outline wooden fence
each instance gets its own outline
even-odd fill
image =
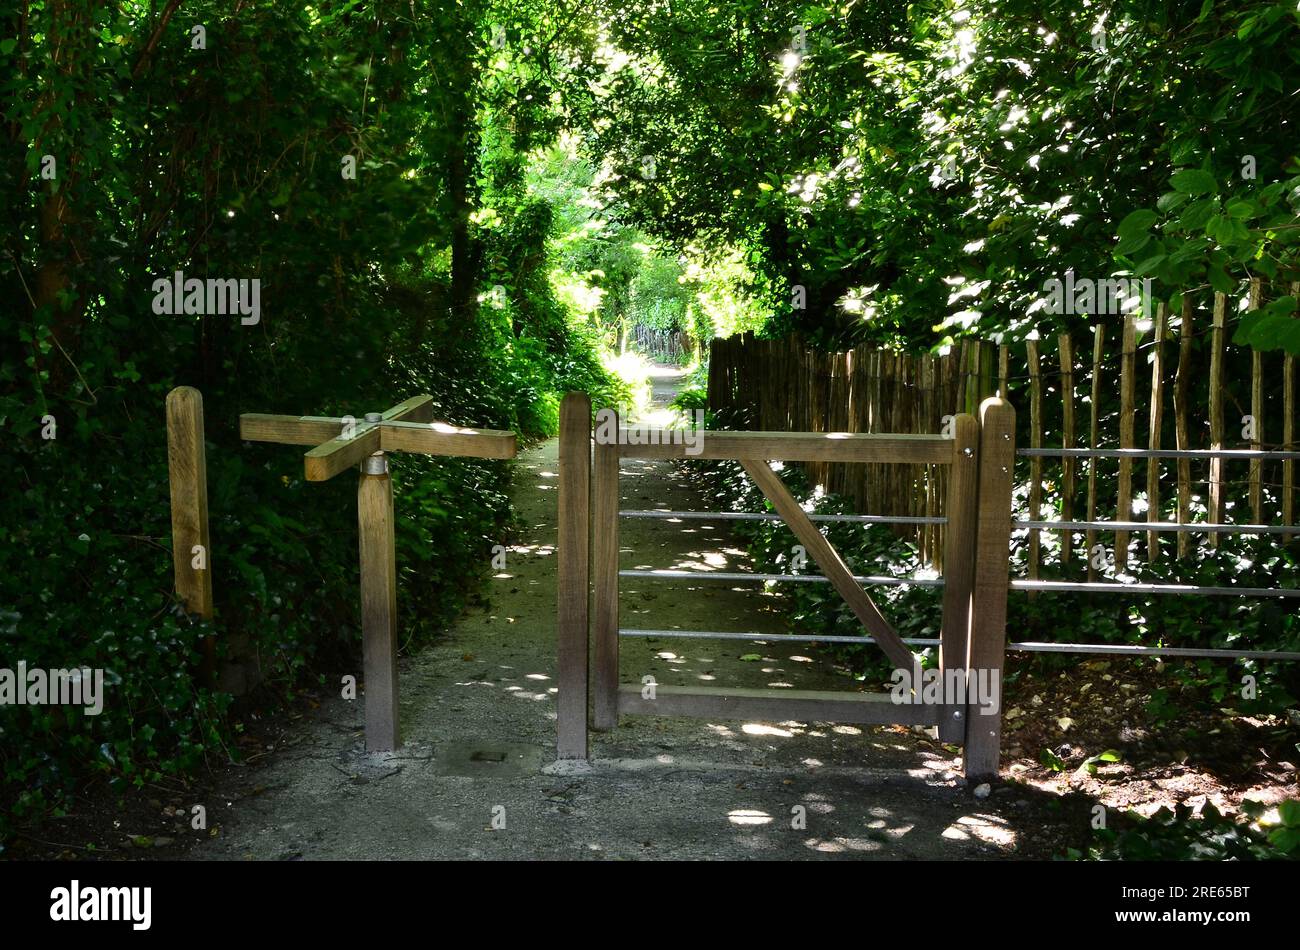
[[[944,354],[907,354],[865,346],[842,352],[812,351],[798,337],[764,341],[746,333],[711,343],[707,406],[728,425],[763,430],[938,433],[953,415],[970,410],[995,392],[1026,408],[1021,484],[1029,486],[1020,513],[1027,531],[1029,578],[1037,578],[1046,559],[1097,575],[1090,552],[1098,541],[1097,519],[1103,513],[1114,536],[1112,567],[1120,573],[1130,564],[1132,542],[1145,538],[1145,556],[1156,561],[1162,536],[1175,535],[1170,551],[1189,558],[1199,536],[1212,548],[1224,533],[1274,534],[1289,542],[1295,519],[1295,358],[1230,345],[1232,297],[1188,294],[1176,318],[1161,307],[1147,326],[1130,316],[1100,317],[1087,341],[1069,335],[1005,345],[966,340]],[[856,465],[816,462],[803,466],[814,483],[850,499],[858,512],[902,518],[899,531],[916,539],[924,561],[941,567],[942,525],[936,516],[946,485],[941,467]],[[1242,482],[1248,521],[1238,516],[1228,487]],[[1247,310],[1261,306],[1264,287],[1256,280],[1244,296]]]
[[[689,335],[684,331],[659,330],[637,324],[632,327],[630,336],[633,347],[638,351],[656,360],[672,363],[684,363],[689,361],[695,353],[694,345]]]

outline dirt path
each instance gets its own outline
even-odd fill
[[[260,766],[231,773],[212,812],[220,832],[191,851],[195,859],[487,858],[794,858],[838,855],[863,858],[975,858],[1051,852],[1038,811],[1047,804],[1021,789],[1003,788],[981,801],[960,785],[943,748],[907,730],[806,723],[758,723],[629,718],[613,733],[593,735],[591,773],[559,776],[546,770],[554,762],[556,441],[521,452],[514,501],[522,533],[509,552],[507,569],[491,581],[490,608],[471,610],[439,642],[401,663],[403,750],[389,755],[361,751],[362,705],[330,699]],[[629,683],[648,673],[664,683],[852,689],[842,670],[798,644],[630,639],[623,640],[622,678]],[[627,581],[622,590],[623,626],[778,633],[784,627],[769,598],[751,586]],[[744,570],[748,564],[722,523],[624,520],[621,566]],[[706,505],[668,463],[630,462],[622,469],[624,507],[700,509]],[[664,369],[656,380],[656,402],[661,408],[677,388],[676,372]],[[804,806],[807,827],[795,828],[795,806]]]

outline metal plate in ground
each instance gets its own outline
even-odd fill
[[[468,777],[492,776],[497,777],[529,774],[539,771],[543,758],[542,747],[527,744],[502,742],[485,739],[480,741],[471,740],[451,742],[436,746],[432,766],[434,774]]]

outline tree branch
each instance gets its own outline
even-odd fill
[[[161,15],[160,19],[139,57],[132,72],[132,78],[137,80],[161,39],[162,34],[182,0],[169,0]]]

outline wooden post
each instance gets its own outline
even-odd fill
[[[928,354],[922,354],[918,360],[918,410],[916,433],[929,433],[934,431],[936,420],[934,400],[934,359]],[[920,513],[926,517],[936,517],[936,466],[926,466],[920,469],[919,480],[920,500]],[[937,551],[935,525],[927,524],[919,530],[921,563],[942,568],[942,557]]]
[[[1104,339],[1103,325],[1099,322],[1094,329],[1094,342],[1092,368],[1092,379],[1090,409],[1090,432],[1089,447],[1094,450],[1098,448],[1099,424],[1099,406],[1101,391],[1101,367]],[[1089,470],[1087,488],[1087,509],[1086,520],[1093,523],[1096,519],[1096,495],[1097,467],[1101,459],[1093,456],[1089,461]],[[1096,530],[1089,528],[1085,535],[1085,556],[1088,580],[1093,581],[1097,573],[1093,563],[1092,551],[1096,540]]]
[[[1176,449],[1185,450],[1190,447],[1189,420],[1189,406],[1192,369],[1192,320],[1194,309],[1190,296],[1184,295],[1182,300],[1181,319],[1179,334],[1179,359],[1175,382],[1174,402],[1176,422]],[[1177,522],[1181,524],[1190,521],[1191,487],[1191,459],[1181,456],[1177,462]],[[1193,550],[1192,537],[1187,533],[1179,532],[1177,539],[1178,559],[1187,559]]]
[[[1120,448],[1135,448],[1136,330],[1133,314],[1126,314],[1123,326],[1120,391],[1121,403],[1119,423],[1120,427]],[[1117,520],[1127,522],[1132,520],[1132,478],[1133,462],[1131,458],[1121,458],[1119,462],[1117,512]],[[1114,563],[1117,573],[1123,573],[1127,569],[1129,533],[1125,531],[1115,531]]]
[[[979,342],[975,340],[962,340],[961,356],[963,391],[963,411],[972,414],[978,411],[979,361]]]
[[[1066,333],[1058,336],[1061,379],[1063,422],[1063,448],[1075,449],[1074,370],[1074,351],[1072,337]],[[1062,458],[1062,484],[1061,489],[1062,521],[1073,521],[1077,462],[1074,457]],[[1061,567],[1069,565],[1072,559],[1074,533],[1068,530],[1063,533],[1061,540]]]
[[[1226,319],[1226,294],[1215,293],[1211,335],[1211,359],[1209,384],[1210,398],[1210,434],[1212,450],[1222,450],[1224,437],[1223,376],[1224,342]],[[1223,524],[1224,505],[1223,458],[1210,458],[1209,494],[1210,500],[1208,516],[1211,523]],[[1211,532],[1208,537],[1210,547],[1217,548],[1219,540],[1218,532]]]
[[[990,683],[996,674],[999,703],[998,715],[985,715],[973,708],[968,722],[963,768],[969,781],[998,775],[1000,752],[1002,670],[1004,665],[1013,475],[1015,455],[1015,411],[1009,402],[992,397],[981,405],[977,531],[967,676],[979,676],[983,670]]]
[[[617,445],[598,443],[594,447],[592,494],[592,568],[594,596],[593,634],[594,638],[592,728],[604,731],[618,725],[619,649],[618,635],[619,617],[618,591],[619,547],[619,458]]]
[[[1042,448],[1043,435],[1042,402],[1042,390],[1038,344],[1037,339],[1029,339],[1026,344],[1030,392],[1030,435],[1032,448]],[[1041,518],[1042,478],[1042,458],[1034,455],[1030,460],[1030,479],[1028,501],[1028,517],[1035,522]],[[1039,579],[1041,531],[1031,527],[1028,534],[1028,574],[1030,579]]]
[[[838,432],[850,431],[848,415],[849,403],[849,392],[850,352],[835,352],[828,355],[829,378],[828,387],[827,431]],[[828,491],[844,496],[849,466],[842,463],[832,463],[826,467],[826,487]],[[769,389],[768,378],[764,376],[763,389]],[[784,393],[774,394],[774,398],[784,398]]]
[[[366,459],[359,479],[357,501],[358,509],[365,702],[366,751],[390,751],[400,747],[396,629],[396,569],[392,488],[386,455],[379,451]]]
[[[589,529],[589,501],[591,462],[591,403],[586,393],[572,392],[563,397],[560,416],[558,529],[557,534],[557,652],[558,682],[557,709],[558,729],[557,754],[559,759],[586,760],[588,753],[587,716],[588,664]]]
[[[722,407],[720,396],[723,370],[722,355],[726,340],[716,337],[709,341],[708,352],[708,370],[706,396],[706,407],[707,411],[716,415]]]
[[[1163,344],[1167,330],[1167,305],[1161,302],[1157,308],[1154,328],[1149,427],[1149,450],[1158,450],[1161,446],[1163,415]],[[1148,523],[1158,523],[1161,519],[1160,486],[1160,460],[1156,458],[1147,459],[1147,481]],[[1158,532],[1150,530],[1147,534],[1147,554],[1150,563],[1156,563],[1160,553]]]
[[[1284,358],[1283,381],[1283,451],[1296,451],[1295,434],[1295,368],[1296,360],[1294,355],[1288,353]],[[1283,524],[1289,525],[1294,523],[1295,468],[1295,461],[1291,459],[1283,460],[1282,472],[1282,518]],[[1290,292],[1292,296],[1300,297],[1300,281],[1291,284]],[[1288,534],[1282,536],[1282,544],[1290,543],[1292,536]]]
[[[1263,449],[1264,433],[1264,411],[1262,353],[1258,350],[1252,349],[1251,411],[1254,437],[1250,441],[1251,450],[1259,451]],[[1254,524],[1260,524],[1264,521],[1262,511],[1262,459],[1250,459],[1248,495]],[[1262,278],[1251,278],[1247,309],[1256,310],[1260,307],[1262,294]]]
[[[172,534],[172,551],[176,593],[187,611],[204,619],[213,618],[213,606],[209,534],[202,394],[195,388],[183,386],[171,390],[166,399],[166,418]],[[215,675],[215,645],[210,635],[203,642],[204,674],[210,683]]]
[[[980,341],[979,346],[980,387],[979,392],[981,401],[986,397],[995,395],[997,391],[997,380],[996,373],[997,347],[992,342]]]
[[[968,650],[978,508],[979,450],[979,422],[975,416],[963,413],[954,419],[954,453],[945,512],[948,519],[945,538],[943,607],[940,637],[939,666],[942,682],[948,682],[946,672],[954,669],[965,670]],[[945,706],[940,714],[938,730],[941,742],[964,744],[970,709],[963,703]]]

